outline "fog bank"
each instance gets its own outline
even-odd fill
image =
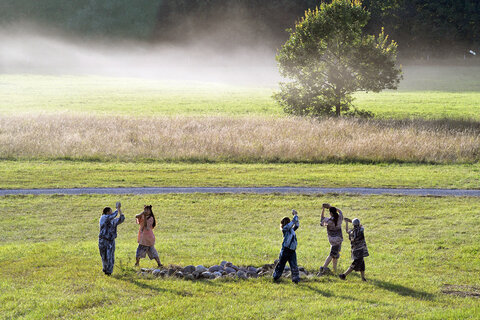
[[[60,35],[35,30],[31,26],[27,28],[18,27],[3,28],[0,32],[0,73],[21,73],[71,75],[93,75],[139,77],[167,80],[181,80],[235,83],[249,85],[275,85],[280,79],[274,57],[275,53],[271,48],[247,47],[239,49],[205,46],[199,40],[194,44],[178,46],[154,44],[144,42],[122,41],[117,42],[66,38]]]

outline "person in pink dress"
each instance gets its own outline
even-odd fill
[[[157,263],[159,268],[162,267],[159,257],[158,253],[154,247],[155,243],[155,237],[153,231],[156,225],[156,221],[152,211],[152,205],[144,205],[144,211],[136,216],[136,221],[140,226],[138,234],[138,247],[136,251],[136,262],[135,266],[139,266],[139,262],[141,258],[145,258],[148,253],[150,260],[155,259]]]

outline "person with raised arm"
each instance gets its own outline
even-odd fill
[[[140,226],[137,240],[139,244],[136,251],[136,262],[135,266],[139,266],[139,262],[141,258],[145,258],[148,253],[149,260],[155,259],[157,263],[157,267],[160,268],[163,266],[160,261],[158,253],[154,246],[155,244],[155,236],[152,230],[155,228],[156,224],[155,216],[154,216],[151,205],[144,205],[144,211],[137,215],[136,216],[136,221]]]
[[[112,212],[112,209],[109,207],[105,207],[99,221],[100,230],[99,235],[99,250],[102,261],[103,268],[103,272],[107,275],[111,275],[113,271],[114,265],[115,244],[115,240],[117,236],[117,226],[123,222],[126,219],[121,210],[121,203],[117,201],[116,206],[116,211]],[[115,217],[119,214],[121,215],[117,218]]]
[[[331,246],[329,255],[327,257],[324,264],[320,269],[320,275],[322,275],[329,271],[328,266],[333,260],[333,267],[335,274],[337,271],[337,263],[340,256],[341,247],[343,240],[343,236],[341,226],[343,218],[343,214],[341,210],[337,208],[331,206],[327,203],[322,204],[321,222],[321,226],[326,227],[327,231],[328,239]],[[329,209],[330,217],[325,217],[325,209]]]
[[[365,274],[365,266],[364,257],[370,256],[369,255],[364,235],[364,227],[360,224],[360,220],[356,218],[352,220],[345,218],[346,226],[346,231],[349,236],[351,243],[351,254],[353,262],[352,263],[345,273],[339,275],[340,279],[346,280],[347,275],[354,271],[359,271],[361,274],[362,281],[366,281]],[[348,225],[349,221],[353,224],[353,229],[349,230]]]
[[[284,217],[281,221],[280,229],[282,230],[283,236],[282,248],[280,253],[279,260],[276,266],[274,271],[273,276],[274,281],[278,281],[282,275],[287,261],[290,265],[292,281],[297,284],[300,280],[298,267],[297,262],[296,250],[297,246],[297,240],[295,232],[299,226],[299,222],[298,215],[296,210],[292,210],[293,218],[291,222],[289,217]]]

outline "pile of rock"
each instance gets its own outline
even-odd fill
[[[247,267],[239,267],[230,262],[222,261],[219,265],[215,265],[208,268],[202,265],[194,266],[195,265],[190,265],[183,267],[174,265],[170,265],[168,268],[154,269],[142,268],[139,273],[140,275],[145,276],[152,275],[156,277],[171,277],[182,278],[188,280],[204,279],[235,278],[241,279],[256,278],[266,276],[272,276],[275,266],[278,261],[277,260],[272,264],[266,264],[260,267],[249,266]],[[307,277],[310,273],[302,267],[299,267],[300,275],[302,277]],[[290,268],[286,267],[282,277],[290,277]]]

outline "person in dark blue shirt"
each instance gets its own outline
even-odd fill
[[[99,250],[102,261],[103,267],[103,272],[107,275],[111,275],[113,271],[114,263],[115,243],[115,239],[117,236],[117,226],[123,222],[126,219],[121,210],[121,205],[118,201],[116,205],[117,209],[114,213],[110,207],[104,207],[102,215],[99,222],[100,227],[99,238]],[[116,218],[119,212],[121,217]]]
[[[285,267],[287,260],[290,266],[292,279],[293,283],[298,283],[300,279],[296,256],[297,240],[295,232],[299,226],[299,221],[297,212],[294,210],[292,210],[293,218],[291,222],[289,217],[286,217],[281,220],[281,229],[284,237],[278,263],[275,268],[273,276],[274,281],[277,281],[281,277]]]

